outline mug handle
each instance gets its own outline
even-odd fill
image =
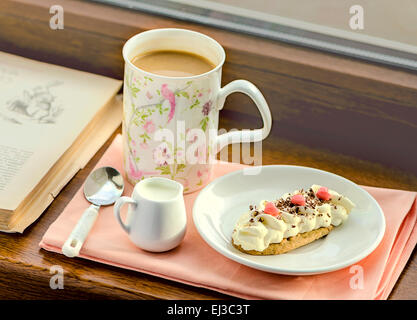
[[[270,110],[266,101],[259,89],[255,85],[248,81],[244,80],[234,80],[222,88],[220,90],[218,94],[218,110],[222,109],[227,96],[233,93],[238,92],[246,94],[253,100],[261,115],[264,125],[262,129],[233,131],[217,136],[216,141],[217,148],[216,153],[220,151],[224,147],[231,143],[252,142],[259,142],[266,138],[270,132],[272,124],[272,118]]]
[[[128,204],[138,205],[137,204],[137,202],[133,199],[129,197],[125,196],[121,196],[123,197],[118,198],[114,206],[114,214],[117,220],[124,230],[128,233],[130,233],[130,226],[125,224],[122,220],[120,216],[120,210],[123,205],[127,203]]]

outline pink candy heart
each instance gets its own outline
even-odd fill
[[[273,202],[267,202],[263,211],[265,213],[273,216],[276,217],[281,213],[279,211],[276,207]]]
[[[316,195],[319,199],[326,201],[331,199],[331,196],[329,192],[328,193],[328,188],[324,187],[320,187],[317,192]]]
[[[291,203],[292,203],[299,206],[305,206],[306,202],[305,201],[304,195],[303,197],[301,194],[296,194],[291,197]]]

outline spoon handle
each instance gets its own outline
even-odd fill
[[[89,208],[85,210],[82,216],[66,241],[62,248],[62,253],[68,257],[73,257],[78,256],[80,250],[89,232],[97,219],[98,213],[100,207],[92,204]]]

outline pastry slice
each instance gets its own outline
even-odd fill
[[[344,222],[355,205],[346,197],[328,188],[313,184],[309,190],[297,190],[292,193],[284,194],[280,199],[270,202],[265,200],[261,201],[259,208],[250,205],[250,211],[241,216],[235,227],[232,236],[232,245],[244,253],[255,255],[273,255],[285,253],[312,242],[327,235],[331,230]]]

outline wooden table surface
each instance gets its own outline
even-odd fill
[[[119,129],[107,142],[84,169],[79,172],[62,191],[37,222],[30,227],[22,234],[0,234],[0,299],[29,299],[33,298],[48,299],[90,299],[94,298],[117,299],[226,299],[230,297],[212,291],[185,285],[136,272],[125,270],[81,259],[69,259],[62,255],[41,250],[38,245],[49,225],[56,219],[84,181]],[[263,164],[289,164],[309,166],[326,170],[342,175],[358,184],[412,190],[417,190],[417,176],[387,168],[377,164],[364,161],[344,155],[316,149],[279,138],[279,128],[273,128],[272,134],[263,142]],[[392,299],[417,299],[417,258],[414,252],[389,298]],[[221,114],[220,128],[241,127],[257,127],[252,118],[225,110]],[[51,276],[50,269],[53,265],[60,265],[64,271],[64,290],[52,290],[49,285]]]

